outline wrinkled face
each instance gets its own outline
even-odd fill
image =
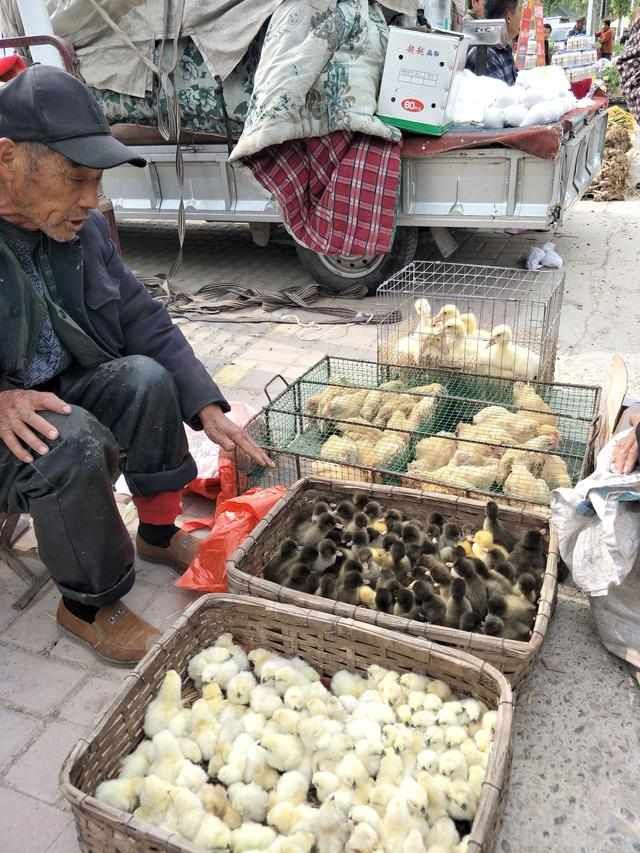
[[[0,139],[0,180],[1,190],[0,216],[27,230],[39,230],[54,240],[60,242],[67,242],[73,239],[85,224],[89,211],[98,206],[98,188],[103,171],[77,166],[56,152]]]

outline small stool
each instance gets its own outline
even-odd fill
[[[26,555],[35,556],[34,550],[22,554],[14,548],[15,544],[29,528],[29,523],[18,514],[0,514],[0,559],[7,563],[10,569],[16,574],[28,585],[26,590],[12,605],[13,609],[22,610],[26,609],[40,590],[52,579],[46,570],[40,574],[33,572],[26,563],[24,558]]]

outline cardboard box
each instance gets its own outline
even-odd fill
[[[377,115],[385,123],[417,133],[438,136],[443,135],[451,125],[448,109],[452,85],[455,75],[464,68],[469,41],[462,34],[445,31],[425,32],[391,26],[379,98]]]

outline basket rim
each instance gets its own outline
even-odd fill
[[[374,637],[385,647],[401,645],[419,650],[426,655],[427,660],[453,661],[466,671],[489,678],[495,689],[497,718],[494,742],[495,748],[491,751],[479,806],[484,804],[484,811],[479,820],[480,807],[471,827],[470,841],[482,848],[488,824],[493,822],[499,808],[499,798],[507,784],[506,769],[509,763],[513,714],[515,703],[513,691],[506,677],[491,664],[463,651],[446,647],[425,639],[402,635],[346,618],[317,612],[287,604],[228,593],[203,595],[189,606],[164,633],[130,674],[123,680],[112,701],[95,723],[90,733],[79,739],[65,759],[59,774],[60,791],[71,806],[91,813],[111,823],[117,821],[136,833],[148,835],[150,826],[125,813],[100,803],[95,797],[82,791],[71,782],[71,774],[76,764],[86,753],[94,739],[108,724],[129,694],[144,677],[146,666],[163,652],[174,636],[189,626],[194,618],[203,610],[241,605],[258,613],[269,610],[308,623],[323,623],[338,636]],[[153,827],[154,840],[164,841],[172,851],[196,850],[191,846],[174,835]],[[479,841],[473,838],[476,826],[483,823]]]
[[[500,512],[523,525],[532,521],[549,529],[548,556],[531,636],[528,641],[510,640],[435,625],[426,626],[419,622],[379,613],[379,622],[371,623],[368,619],[356,620],[365,624],[389,625],[385,630],[402,630],[402,625],[406,626],[407,635],[421,640],[425,634],[408,633],[412,626],[420,626],[421,633],[427,630],[434,636],[432,642],[446,642],[452,634],[472,655],[483,651],[506,657],[524,657],[526,661],[536,656],[544,640],[553,609],[557,584],[557,561],[559,550],[557,531],[549,516],[541,512],[534,512],[501,505]],[[299,498],[305,491],[316,488],[328,491],[337,486],[356,491],[374,492],[376,497],[394,496],[398,495],[416,498],[426,497],[447,504],[484,512],[486,503],[479,501],[446,494],[419,492],[401,487],[376,485],[345,481],[331,481],[316,477],[306,477],[298,480],[233,552],[226,563],[228,578],[237,575],[251,579],[251,585],[256,591],[265,588],[277,593],[284,588],[279,584],[248,574],[239,565],[255,546],[257,538],[266,530],[277,515]],[[333,610],[323,609],[319,612],[333,612],[348,619],[347,613],[370,614],[370,609],[327,600]],[[313,610],[312,602],[317,602],[317,596],[298,592],[295,598]],[[549,571],[549,556],[556,567],[556,573]]]

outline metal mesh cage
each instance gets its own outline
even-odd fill
[[[500,378],[553,381],[565,276],[559,271],[530,272],[525,270],[441,262],[415,261],[394,275],[378,289],[378,299],[384,311],[384,318],[378,325],[378,361],[391,364],[422,366],[436,366]]]
[[[326,357],[299,378],[248,424],[247,429],[253,440],[275,455],[276,471],[248,470],[246,486],[288,484],[306,475],[443,491],[472,496],[498,494],[510,504],[547,505],[551,488],[575,484],[582,475],[600,395],[599,388],[545,383],[523,383],[432,368],[400,367],[350,359]]]

